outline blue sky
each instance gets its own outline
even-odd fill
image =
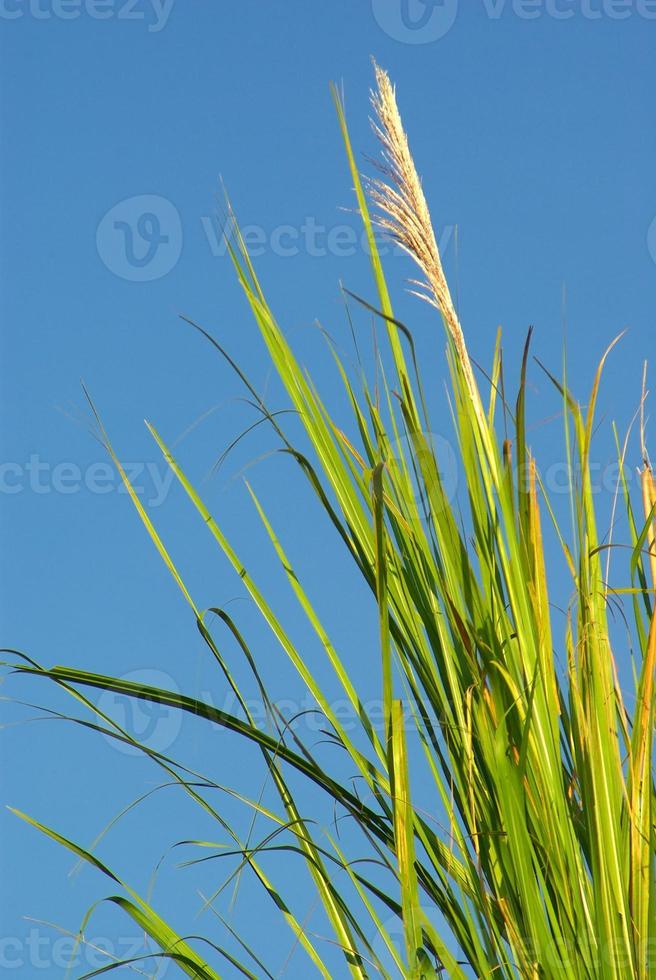
[[[363,164],[377,151],[367,123],[372,55],[390,71],[429,199],[472,354],[489,365],[497,324],[503,325],[509,365],[517,364],[528,324],[535,324],[535,353],[558,372],[566,320],[571,383],[584,400],[603,349],[625,327],[629,332],[613,355],[602,397],[602,415],[625,429],[638,403],[643,358],[653,347],[656,288],[656,127],[654,123],[656,4],[647,0],[494,0],[424,4],[421,0],[241,1],[209,0],[2,0],[2,391],[2,641],[42,661],[149,678],[227,703],[194,624],[90,431],[82,379],[201,607],[227,604],[241,617],[277,696],[303,706],[301,686],[246,602],[234,577],[171,482],[142,420],[151,419],[169,442],[300,639],[305,629],[277,570],[242,481],[246,468],[364,689],[376,698],[374,614],[303,489],[260,431],[241,444],[213,478],[208,475],[216,458],[252,420],[235,376],[177,314],[190,315],[221,339],[273,405],[284,405],[219,238],[214,214],[222,179],[250,239],[262,281],[296,349],[329,393],[336,380],[314,321],[349,345],[338,281],[366,297],[373,294],[328,84],[343,83],[352,138]],[[2,802],[16,805],[87,845],[117,811],[158,782],[152,768],[101,740],[54,722],[17,723],[36,713],[3,703]],[[91,901],[109,891],[91,870],[70,878],[70,857],[1,811],[0,967],[21,976],[61,975],[62,936],[25,916],[75,931]],[[103,857],[145,891],[151,871],[172,841],[209,832],[168,789],[116,827],[102,845]],[[154,724],[156,742],[224,782],[248,787],[250,756],[224,734],[208,738],[190,722],[122,714],[138,732]],[[407,260],[391,252],[385,262],[400,316],[413,327],[448,435],[442,330],[429,310],[404,294]],[[176,856],[167,855],[157,881],[160,906],[185,931],[202,931],[196,888],[211,889],[215,873],[175,871]],[[536,367],[531,373],[533,444],[555,468],[562,459],[557,399]],[[101,907],[87,932],[123,956],[136,936],[117,915]],[[282,962],[287,945],[265,904],[255,937]],[[12,679],[3,695],[60,706],[50,690]],[[596,447],[601,493],[610,496],[603,474],[613,455],[608,424]],[[296,956],[285,975],[303,978],[304,962]],[[249,884],[237,907],[248,913]],[[79,972],[94,965],[86,950]],[[364,347],[370,326],[361,319]]]

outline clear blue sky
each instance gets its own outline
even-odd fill
[[[601,404],[605,415],[625,428],[638,402],[642,358],[653,350],[656,283],[655,3],[611,0],[461,1],[425,5],[419,0],[241,1],[1,0],[2,76],[2,644],[21,648],[39,660],[150,678],[227,703],[192,620],[89,431],[80,378],[85,380],[121,457],[134,465],[135,482],[202,607],[231,601],[278,695],[302,706],[299,685],[245,600],[231,572],[168,477],[142,421],[147,416],[178,449],[179,457],[300,639],[305,631],[277,571],[241,480],[244,468],[272,446],[263,432],[243,443],[214,478],[205,479],[216,457],[252,419],[237,381],[207,345],[177,318],[184,312],[215,332],[277,407],[283,404],[212,222],[222,176],[241,222],[251,228],[261,278],[299,353],[329,388],[335,375],[313,324],[317,318],[346,346],[347,336],[337,282],[372,297],[367,262],[356,240],[351,189],[329,93],[329,80],[343,82],[354,144],[363,157],[377,152],[367,124],[372,54],[396,79],[402,111],[443,243],[472,353],[489,365],[497,324],[504,326],[509,364],[517,361],[527,326],[536,324],[535,352],[557,372],[560,365],[565,284],[570,378],[583,399],[604,346],[625,326],[630,331],[613,356]],[[115,812],[157,782],[157,772],[99,739],[55,722],[14,723],[37,713],[2,704],[2,802],[14,804],[87,845]],[[56,931],[24,919],[29,916],[75,931],[90,901],[112,890],[91,870],[69,879],[70,857],[1,810],[0,968],[27,977],[63,975]],[[343,652],[371,697],[377,697],[373,614],[354,578],[340,570],[340,553],[284,462],[269,456],[248,470]],[[150,872],[172,841],[217,833],[166,789],[109,834],[101,855],[145,892]],[[155,724],[155,742],[223,782],[254,791],[250,755],[226,735],[205,736],[190,722],[132,716],[126,724]],[[167,855],[155,891],[158,906],[184,931],[212,931],[211,918],[195,919],[196,889],[211,890],[221,870],[175,871],[176,853]],[[414,328],[438,401],[445,374],[440,329],[429,311],[402,295],[410,267],[392,254],[386,264],[401,316]],[[558,403],[537,369],[532,370],[534,442],[553,464],[559,461],[559,422],[536,424],[558,412]],[[247,884],[239,908],[258,912],[249,935],[280,964],[288,944],[276,917]],[[101,909],[87,931],[124,956],[136,932],[116,914]],[[60,706],[52,691],[12,680],[3,694]],[[597,447],[600,468],[610,460],[610,440],[604,435]],[[294,957],[286,976],[304,978],[304,960]],[[94,965],[88,950],[77,972]]]

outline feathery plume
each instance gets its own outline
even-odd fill
[[[384,162],[381,168],[387,180],[372,180],[370,186],[370,195],[379,212],[377,220],[399,246],[416,262],[424,276],[424,281],[412,280],[413,293],[437,308],[454,343],[472,399],[478,411],[480,399],[464,337],[448,286],[423,189],[412,157],[397,105],[394,88],[387,73],[375,63],[376,90],[372,92],[371,99],[377,121],[373,123],[374,130],[382,145]]]

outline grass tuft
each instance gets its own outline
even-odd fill
[[[624,470],[628,444],[618,445],[619,495],[627,513],[626,584],[612,590],[590,473],[595,409],[607,353],[602,358],[584,411],[564,381],[552,376],[565,412],[564,454],[579,478],[570,482],[572,530],[560,528],[526,435],[528,336],[515,406],[508,406],[500,335],[484,402],[450,293],[425,197],[387,74],[376,65],[373,103],[383,155],[382,176],[368,184],[373,214],[353,154],[341,99],[334,94],[350,172],[370,248],[375,299],[363,303],[387,330],[393,381],[381,367],[374,390],[362,373],[356,380],[333,350],[351,414],[350,429],[341,426],[298,361],[267,300],[238,227],[227,244],[240,287],[289,401],[284,411],[271,412],[219,343],[209,338],[235,369],[261,415],[311,491],[377,605],[383,731],[373,725],[346,659],[336,648],[262,501],[251,491],[256,512],[336,683],[352,708],[356,731],[344,725],[320,679],[325,675],[296,644],[266,594],[153,425],[149,429],[189,500],[321,713],[326,736],[341,754],[316,754],[285,723],[268,693],[263,666],[248,640],[249,623],[239,624],[223,610],[202,611],[130,484],[101,426],[101,433],[148,534],[176,583],[238,709],[232,715],[192,697],[70,667],[45,668],[16,652],[9,659],[16,671],[56,683],[91,716],[76,723],[137,746],[215,827],[222,843],[187,842],[205,848],[227,848],[238,864],[230,880],[250,871],[290,936],[296,975],[331,977],[571,978],[577,980],[656,979],[655,796],[653,754],[656,654],[656,481],[643,447],[642,498],[633,502]],[[220,772],[202,776],[141,744],[102,713],[83,692],[90,688],[169,705],[256,747],[276,799],[265,804],[220,786]],[[464,494],[454,502],[435,446],[412,337],[396,318],[376,244],[375,223],[381,224],[420,268],[413,290],[439,311],[446,331],[452,408]],[[110,897],[150,935],[165,957],[187,976],[216,978],[226,963],[234,976],[278,976],[262,950],[218,914],[206,941],[182,937],[98,858],[37,820],[17,814],[112,880],[128,897]],[[637,654],[634,698],[619,686],[608,609],[624,595],[630,597]],[[276,882],[264,870],[267,853],[304,866],[322,927],[286,894],[287,874]],[[269,716],[265,732],[248,711],[250,688],[239,684],[213,633],[217,625],[235,640]],[[249,830],[241,834],[209,797],[218,788],[243,806]],[[552,528],[566,560],[555,578],[546,561],[545,528]],[[289,410],[304,428],[304,449],[295,443],[284,427]],[[563,624],[554,614],[553,592],[572,595]],[[322,830],[326,802],[349,831]],[[429,812],[412,800],[429,798]]]

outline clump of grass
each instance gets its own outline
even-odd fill
[[[382,736],[370,721],[357,688],[284,550],[284,545],[252,490],[254,505],[298,600],[359,723],[356,733],[346,730],[311,666],[153,425],[149,429],[184,490],[324,716],[324,724],[364,789],[358,793],[286,728],[267,693],[257,660],[239,626],[224,610],[215,610],[242,650],[270,716],[269,731],[259,728],[210,629],[211,617],[197,605],[100,428],[148,533],[174,577],[218,668],[241,708],[232,715],[192,697],[70,667],[45,668],[24,657],[14,666],[23,673],[50,679],[79,700],[94,716],[89,725],[139,746],[137,741],[100,712],[82,691],[91,687],[164,704],[221,727],[257,746],[279,801],[277,810],[241,799],[270,829],[257,846],[241,838],[188,770],[144,745],[140,747],[213,822],[265,890],[306,957],[303,975],[335,976],[330,957],[341,949],[340,977],[628,978],[656,978],[655,799],[653,757],[656,651],[654,608],[656,483],[645,452],[640,506],[634,506],[624,474],[625,448],[620,450],[620,496],[627,510],[630,541],[627,584],[613,591],[604,576],[604,547],[598,533],[590,467],[595,408],[605,354],[584,412],[564,382],[552,378],[563,400],[568,465],[580,475],[572,484],[573,536],[560,532],[528,443],[524,424],[528,343],[514,409],[506,403],[500,341],[496,347],[485,403],[446,280],[430,216],[388,76],[377,67],[373,102],[383,154],[382,177],[368,185],[373,217],[354,158],[340,98],[334,96],[359,208],[369,241],[376,298],[371,303],[386,331],[396,378],[373,391],[362,377],[356,386],[338,355],[334,354],[352,412],[352,432],[343,432],[296,358],[269,305],[239,230],[228,244],[239,283],[313,453],[301,452],[239,368],[239,375],[329,520],[378,605],[384,719]],[[396,320],[374,236],[378,220],[420,268],[413,290],[439,310],[445,329],[454,419],[469,512],[462,520],[444,486],[410,332]],[[203,945],[180,936],[136,893],[124,885],[125,898],[114,898],[188,977],[218,978],[222,956],[240,976],[271,976],[261,954],[243,940],[239,959],[215,938]],[[294,861],[303,861],[333,936],[320,940],[262,868],[263,855],[282,837]],[[637,650],[634,705],[630,709],[617,680],[607,605],[621,591],[631,598]],[[563,629],[555,628],[542,528],[545,513],[557,531],[572,596]],[[294,788],[303,778],[360,832],[341,840],[316,827]],[[123,882],[95,856],[31,818],[23,817],[121,886]],[[412,803],[413,787],[429,781],[441,827]],[[418,751],[408,748],[408,717],[418,735]],[[400,923],[404,943],[397,949],[390,920]],[[512,437],[499,436],[501,414]]]

